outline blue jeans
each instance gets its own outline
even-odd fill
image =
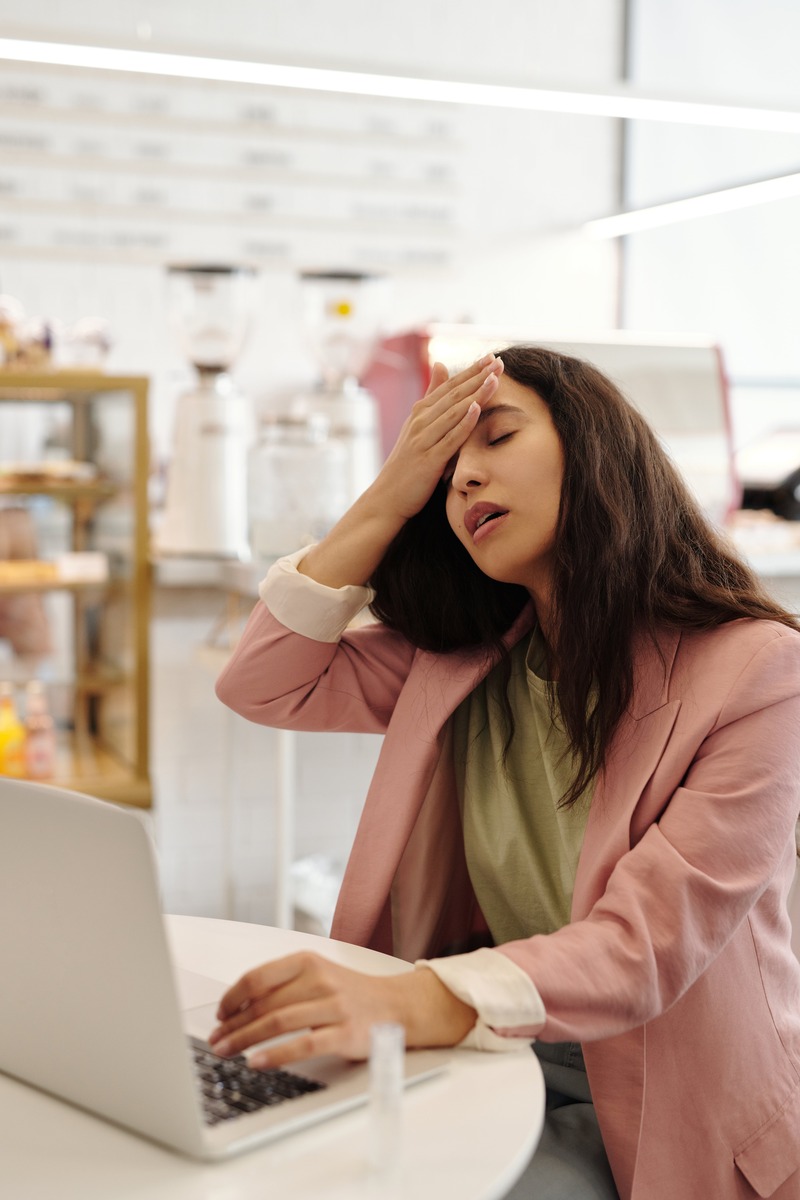
[[[592,1102],[580,1046],[575,1043],[550,1044],[536,1042],[533,1048],[540,1060],[547,1090],[545,1122],[540,1142],[528,1166],[504,1200],[619,1200],[606,1155]]]

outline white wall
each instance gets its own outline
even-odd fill
[[[800,269],[800,197],[692,221],[629,237],[625,251],[625,324],[632,329],[684,330],[713,336],[721,345],[732,381],[737,440],[740,445],[767,428],[800,422],[800,293],[796,285]],[[633,81],[641,88],[770,106],[800,108],[800,76],[795,56],[800,39],[800,6],[779,0],[669,0],[634,0],[632,48]],[[798,171],[798,136],[637,123],[630,129],[627,201],[634,207]]]

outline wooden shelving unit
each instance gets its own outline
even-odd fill
[[[150,582],[147,485],[148,470],[147,379],[85,371],[38,372],[0,370],[0,419],[12,404],[14,422],[35,421],[40,428],[57,427],[61,454],[77,464],[91,464],[91,478],[51,478],[44,465],[41,475],[28,464],[0,463],[0,509],[17,506],[28,511],[37,529],[59,510],[48,540],[60,539],[55,553],[43,553],[30,563],[11,560],[0,560],[0,607],[16,597],[29,596],[38,603],[61,605],[58,631],[64,644],[56,645],[50,656],[56,660],[45,680],[54,699],[58,738],[56,784],[119,803],[148,807],[153,803],[149,771],[149,648]],[[107,579],[65,575],[55,566],[60,555],[102,553],[108,566]],[[25,656],[13,662],[16,682],[43,671],[49,656]]]

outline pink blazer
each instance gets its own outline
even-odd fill
[[[512,1031],[551,1041],[582,1041],[596,1112],[622,1200],[800,1200],[800,965],[791,950],[787,898],[795,867],[795,828],[800,801],[800,635],[771,622],[736,621],[705,633],[664,633],[658,651],[644,643],[637,652],[634,697],[595,790],[575,885],[571,924],[553,934],[510,943],[500,949],[531,976],[544,1001],[548,1015],[543,1027]],[[448,717],[491,666],[483,651],[442,656],[417,651],[398,635],[378,625],[348,632],[338,644],[317,642],[286,630],[260,603],[217,687],[219,698],[250,720],[281,728],[385,733],[384,741],[341,889],[332,936],[411,959],[436,956],[483,926],[467,875],[448,738]],[[508,636],[511,643],[531,625],[527,611]]]

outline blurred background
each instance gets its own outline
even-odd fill
[[[0,356],[0,433],[7,511],[29,515],[31,544],[0,551],[8,563],[60,563],[58,576],[6,574],[0,605],[28,596],[27,628],[49,627],[21,649],[0,619],[0,655],[24,724],[22,688],[32,681],[49,689],[57,744],[82,732],[134,761],[138,789],[103,793],[151,812],[168,909],[324,926],[378,748],[376,738],[293,738],[246,726],[215,703],[212,683],[254,599],[258,573],[275,554],[321,532],[373,474],[436,356],[455,366],[483,348],[521,339],[573,347],[608,370],[650,417],[708,508],[784,599],[800,597],[800,337],[800,78],[796,68],[800,7],[785,0],[495,0],[491,7],[473,0],[227,0],[119,0],[68,6],[50,0],[0,1]],[[103,792],[72,766],[53,768],[59,780]],[[127,601],[101,587],[123,576],[137,580]],[[97,665],[114,660],[114,681],[97,684]],[[89,518],[74,500],[80,471]],[[80,438],[77,413],[97,410]]]

